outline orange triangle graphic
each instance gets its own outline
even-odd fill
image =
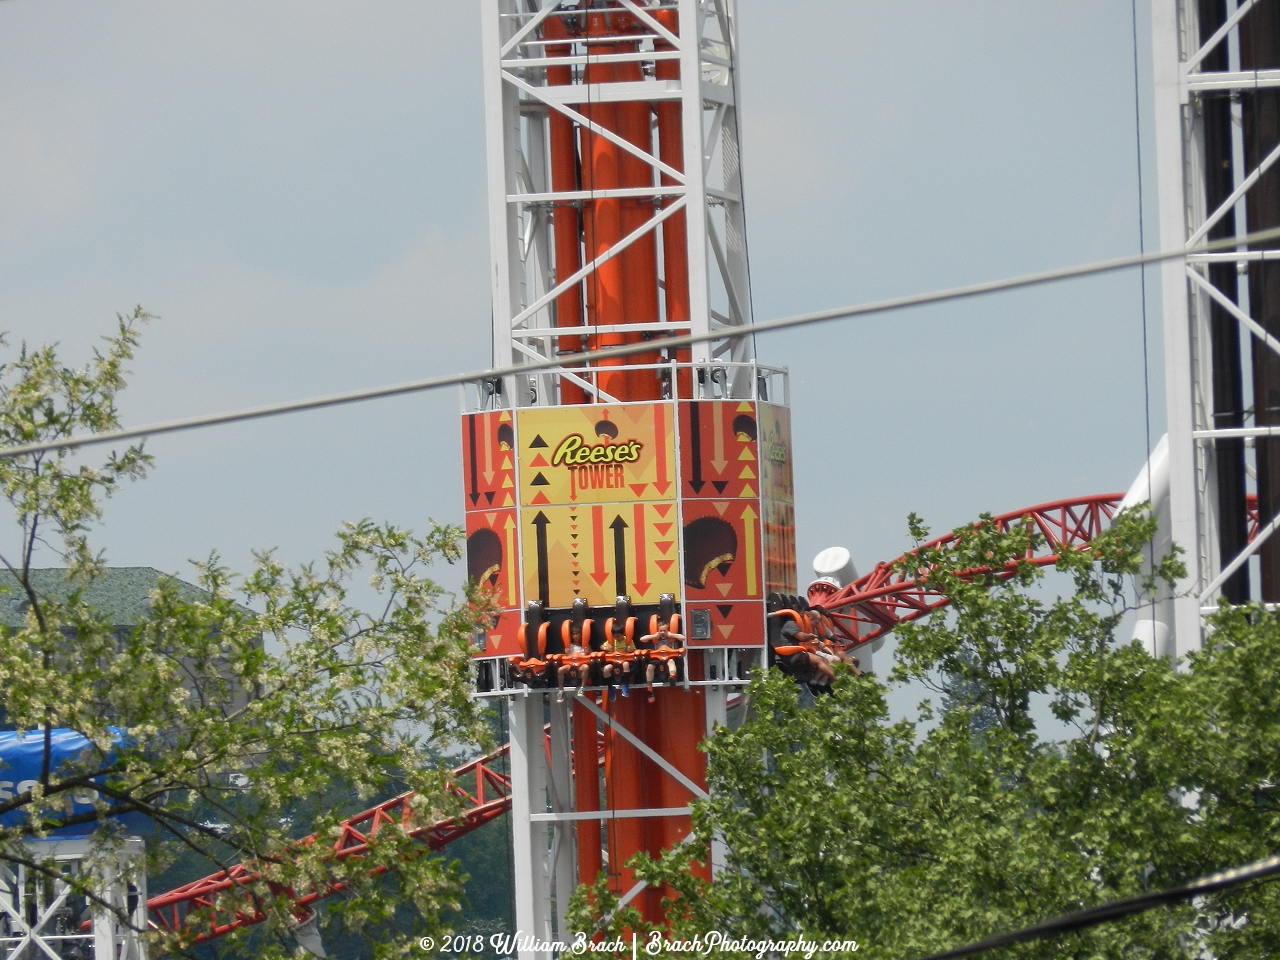
[[[730,588],[730,584],[716,584],[717,588],[722,596],[727,596]]]
[[[493,634],[489,634],[489,639],[494,650],[497,650],[500,646],[502,639],[502,635]]]
[[[544,457],[539,453],[530,464],[531,467],[546,467],[548,464]]]
[[[653,509],[657,512],[659,516],[665,517],[669,512],[673,505],[672,503],[658,503],[653,505]]]
[[[739,461],[753,461],[757,458],[752,453],[750,447],[745,447],[738,457]]]
[[[668,572],[673,563],[675,562],[674,559],[669,559],[659,560],[655,559],[654,562],[657,567],[664,573]]]
[[[495,521],[497,516],[496,512],[486,512],[484,515],[487,521],[491,526]]]
[[[717,629],[723,638],[727,639],[735,627],[731,624],[727,624],[725,625],[717,625]]]
[[[728,502],[722,501],[714,501],[713,504],[719,515],[723,515],[728,506]]]
[[[658,548],[660,552],[664,554],[668,552],[673,542],[674,541],[655,541],[653,545]]]
[[[648,486],[648,483],[643,483],[639,484],[629,484],[635,495],[638,498],[642,496],[646,487]]]
[[[549,500],[543,492],[539,491],[531,501],[531,505],[538,505],[549,504]]]
[[[664,523],[654,523],[653,526],[656,532],[660,535],[665,536],[671,528],[673,524],[669,521]]]
[[[659,494],[665,494],[671,485],[671,481],[661,481],[663,482],[653,481],[653,485]]]

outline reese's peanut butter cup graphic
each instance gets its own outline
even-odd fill
[[[607,420],[600,420],[595,427],[595,433],[597,437],[607,437],[611,439],[616,439],[619,433],[618,426],[614,422]]]
[[[503,423],[499,425],[497,432],[497,437],[500,447],[507,450],[513,449],[515,444],[513,427],[508,423]]]
[[[502,547],[501,540],[495,532],[487,528],[480,528],[467,537],[467,564],[469,577],[478,584],[487,582],[492,586],[496,585],[502,563]]]
[[[738,547],[737,536],[731,524],[720,517],[707,516],[694,519],[684,527],[685,581],[690,586],[705,590],[709,576],[714,569],[725,575],[736,556]]]
[[[743,442],[756,441],[758,433],[756,420],[748,414],[740,414],[733,419],[732,428],[737,440]]]

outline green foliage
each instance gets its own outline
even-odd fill
[[[434,524],[424,537],[366,520],[344,526],[322,561],[292,570],[264,552],[246,578],[236,578],[214,558],[199,566],[200,598],[164,582],[151,594],[149,615],[124,637],[84,601],[84,590],[104,567],[87,538],[102,501],[121,481],[140,477],[151,459],[136,445],[94,467],[70,450],[0,459],[0,486],[17,513],[20,542],[1,556],[26,604],[25,625],[0,634],[0,702],[10,725],[36,738],[51,728],[73,728],[92,740],[93,749],[60,768],[46,760],[39,786],[0,803],[0,813],[20,814],[20,824],[0,830],[0,859],[26,859],[25,841],[76,821],[96,823],[104,844],[118,833],[114,814],[141,813],[154,822],[153,871],[178,849],[205,860],[205,872],[248,858],[263,872],[252,893],[270,906],[284,888],[302,892],[338,881],[344,891],[326,914],[369,943],[374,957],[407,956],[420,933],[438,933],[461,904],[462,875],[396,827],[381,830],[367,857],[335,863],[326,853],[341,817],[403,790],[415,790],[413,818],[431,823],[458,809],[448,786],[449,750],[491,741],[483,713],[468,692],[469,638],[481,601],[452,604],[424,572],[432,563],[460,558],[461,530]],[[84,371],[66,368],[51,347],[26,351],[0,370],[0,442],[12,445],[116,428],[116,398],[146,315],[137,310]],[[242,934],[260,957],[293,955],[286,909],[273,909],[266,927]],[[35,590],[29,571],[41,548],[57,553],[67,570],[66,590],[55,598]],[[92,781],[98,793],[94,813],[72,815],[72,794]],[[293,820],[302,805],[320,842],[297,847]],[[406,903],[415,907],[414,935],[391,933],[390,924]],[[372,591],[376,612],[366,612],[351,600],[353,590]],[[231,825],[224,835],[200,823],[208,818]]]
[[[957,544],[923,551],[911,565],[953,600],[947,612],[899,629],[898,663],[890,682],[927,681],[943,692],[965,685],[938,717],[925,710],[926,723],[888,722],[885,686],[874,676],[854,678],[845,669],[832,694],[801,710],[794,682],[775,673],[752,682],[753,714],[736,730],[721,729],[706,742],[712,798],[695,804],[695,831],[704,851],[714,838],[723,843],[728,867],[706,884],[685,868],[688,850],[670,853],[660,862],[635,861],[644,876],[680,891],[670,908],[674,937],[719,930],[751,938],[856,938],[861,956],[899,958],[924,955],[1094,904],[1167,887],[1280,849],[1280,697],[1280,616],[1259,607],[1225,610],[1213,617],[1210,641],[1179,671],[1118,636],[1154,524],[1140,512],[1124,514],[1084,552],[1063,557],[1057,567],[1074,585],[1069,596],[1045,600],[1038,569],[1025,560],[1037,536],[1030,526],[1002,532],[990,520],[956,531]],[[1024,957],[1271,957],[1280,947],[1280,894],[1263,884],[1004,951]],[[1176,577],[1177,556],[1163,560],[1156,576]],[[972,721],[980,709],[992,719],[977,736]],[[1059,722],[1045,725],[1046,704]],[[928,533],[912,518],[918,541]]]

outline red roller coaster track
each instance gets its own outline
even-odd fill
[[[506,744],[493,753],[470,762],[454,770],[451,790],[464,804],[463,812],[443,821],[417,824],[411,804],[414,793],[404,793],[343,822],[339,836],[331,846],[334,860],[365,856],[380,830],[399,825],[420,842],[422,851],[439,849],[507,812],[510,806],[510,779],[492,767],[508,751]],[[241,864],[149,899],[148,908],[153,928],[188,934],[183,941],[189,946],[217,938],[237,929],[263,922],[267,916],[260,901],[249,888],[261,878],[253,864]],[[341,891],[343,884],[334,883],[303,892],[277,888],[273,892],[290,894],[296,905],[295,912],[304,917],[311,904]],[[315,833],[297,842],[300,847],[322,842]]]
[[[381,828],[400,824],[428,850],[437,850],[505,813],[510,807],[510,779],[492,767],[508,751],[505,747],[456,769],[452,790],[464,803],[463,813],[440,822],[414,824],[410,793],[402,794],[343,822],[331,855],[336,859],[364,856]],[[915,577],[894,570],[896,563],[879,563],[871,572],[842,588],[819,582],[809,588],[809,601],[827,609],[838,631],[858,646],[874,640],[901,624],[921,617],[946,604],[947,598],[921,585]],[[263,905],[249,889],[261,876],[251,864],[241,864],[149,899],[148,906],[153,927],[187,935],[183,941],[190,946],[266,920]],[[1044,537],[1044,543],[1026,558],[1036,565],[1053,564],[1063,550],[1083,550],[1114,514],[1123,495],[1109,494],[1045,504],[997,516],[994,521],[1004,530],[1028,519]],[[343,884],[333,883],[304,892],[275,890],[292,894],[299,917],[306,914],[311,904],[341,891]],[[953,533],[931,541],[929,546],[944,547],[955,542]],[[299,840],[299,846],[318,843],[318,834]],[[1256,531],[1256,511],[1254,507],[1251,534]],[[998,576],[1012,576],[1012,567]]]
[[[852,645],[861,645],[875,640],[891,631],[900,624],[925,616],[948,602],[946,597],[921,583],[926,573],[925,569],[905,570],[899,565],[908,554],[890,563],[881,562],[870,572],[843,587],[819,581],[809,586],[808,601],[825,609],[836,628]],[[1043,537],[1043,542],[1025,558],[1039,566],[1054,564],[1063,551],[1084,549],[1115,513],[1124,494],[1107,494],[1048,503],[994,517],[994,521],[1002,531],[1026,522],[1031,523]],[[923,546],[944,548],[957,542],[953,533],[935,539]],[[1017,566],[1012,565],[996,574],[1000,579],[1012,576]]]

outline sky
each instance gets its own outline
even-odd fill
[[[160,317],[145,330],[120,419],[132,425],[487,367],[491,359],[479,8],[476,0],[163,0],[0,0],[0,325],[12,344],[58,341],[67,360],[82,364],[119,313],[140,305]],[[1130,3],[1083,0],[1054,4],[982,0],[888,4],[866,0],[738,0],[745,195],[754,316],[770,318],[1136,253],[1139,248],[1138,129],[1142,136],[1147,250],[1157,245],[1147,3],[1138,3],[1138,122]],[[1137,271],[757,338],[760,361],[790,367],[801,584],[820,548],[848,546],[860,572],[909,548],[906,514],[916,511],[939,533],[979,516],[1128,486],[1154,443],[1164,423],[1158,282],[1148,270],[1148,384],[1145,388],[1142,287]],[[190,575],[189,561],[217,552],[232,569],[246,570],[256,549],[273,548],[291,564],[319,557],[342,522],[368,516],[414,528],[463,519],[458,396],[448,391],[152,439],[152,475],[119,491],[94,539],[112,562]],[[456,588],[464,572],[441,569],[440,581]]]

